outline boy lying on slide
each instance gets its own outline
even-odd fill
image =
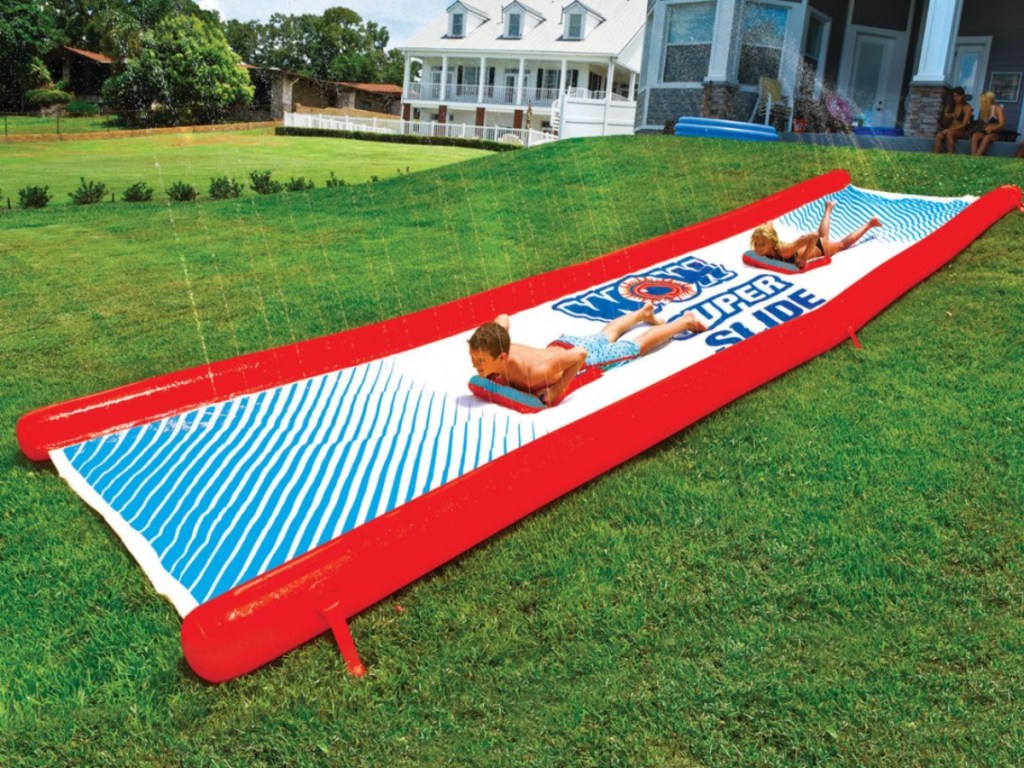
[[[609,322],[602,331],[588,336],[562,336],[544,349],[511,343],[509,333],[509,316],[504,314],[478,328],[468,341],[471,360],[478,375],[535,395],[547,406],[556,403],[577,374],[586,366],[597,366],[606,370],[626,363],[646,353],[682,331],[701,332],[707,329],[690,311],[668,323],[656,317],[654,304],[648,301],[640,308]],[[634,340],[620,338],[640,322],[651,326]]]

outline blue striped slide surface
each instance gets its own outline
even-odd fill
[[[468,409],[456,395],[428,391],[396,372],[393,363],[385,359],[223,402],[70,447],[63,452],[68,463],[105,503],[150,545],[160,565],[199,604],[514,449],[539,437],[535,426],[502,409]],[[183,614],[190,608],[175,603]]]
[[[861,226],[875,215],[882,221],[883,227],[872,229],[867,237],[892,242],[917,242],[953,218],[967,207],[968,201],[961,199],[939,199],[908,197],[896,198],[849,186],[839,192],[826,198],[837,202],[832,214],[830,235],[833,240],[840,239]],[[779,222],[804,232],[816,232],[824,211],[824,200],[819,200],[791,211],[780,218]]]

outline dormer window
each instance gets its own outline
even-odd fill
[[[516,12],[508,13],[507,20],[506,37],[510,38],[517,39],[522,37],[522,14]]]
[[[582,39],[583,35],[583,13],[573,13],[568,16],[568,21],[565,35],[567,39],[576,40]]]
[[[465,15],[460,12],[452,12],[450,19],[450,36],[456,38],[461,38],[465,36]]]
[[[451,38],[465,38],[490,19],[485,12],[460,0],[457,0],[448,7],[448,29],[447,36]]]
[[[503,20],[503,36],[507,39],[520,39],[528,35],[540,24],[545,20],[542,14],[528,6],[518,0],[514,0],[502,8]]]
[[[599,25],[604,22],[605,18],[579,0],[575,0],[562,8],[562,19],[563,27],[562,38],[566,40],[582,40]]]

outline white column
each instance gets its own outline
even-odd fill
[[[637,77],[636,73],[631,72],[630,76],[628,97],[630,102],[635,101],[636,97],[636,93]]]
[[[612,89],[615,64],[614,59],[609,61],[606,78],[606,94],[605,99],[606,103],[611,101],[612,95]]]
[[[487,79],[486,60],[486,56],[482,56],[480,59],[480,66],[477,103],[483,104],[484,99],[484,85]]]
[[[517,81],[517,92],[515,101],[516,105],[523,105],[523,95],[525,76],[525,59],[520,57],[519,64],[519,71]]]
[[[411,68],[411,55],[406,54],[404,58],[403,90],[402,95],[402,100],[404,101],[408,100],[410,82]]]
[[[442,102],[446,100],[448,61],[447,54],[442,57],[442,65],[439,100]]]
[[[956,38],[959,27],[962,9],[962,0],[931,0],[927,9],[921,43],[921,53],[918,68],[912,80],[912,84],[946,84],[954,54]]]
[[[559,84],[559,92],[565,92],[568,90],[568,85],[566,81],[567,75],[567,61],[563,58],[561,61],[561,66]]]
[[[710,55],[709,69],[706,80],[710,82],[732,82],[735,78],[731,77],[730,67],[736,34],[736,25],[739,13],[738,6],[742,0],[719,0],[715,20],[715,27]]]

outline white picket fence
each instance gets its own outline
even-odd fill
[[[299,113],[284,113],[284,125],[288,127],[311,128],[326,130],[366,132],[484,140],[520,144],[524,146],[535,146],[557,140],[557,135],[526,129],[516,129],[498,126],[480,126],[465,124],[415,121],[411,122],[398,119],[355,117],[322,114]]]

